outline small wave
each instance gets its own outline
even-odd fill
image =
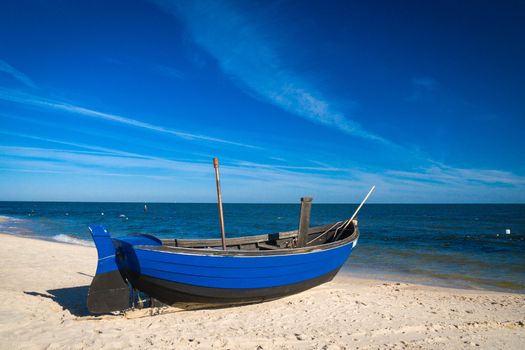
[[[24,220],[16,218],[13,217],[0,215],[0,223],[9,222],[19,222]]]
[[[85,246],[94,247],[94,246],[93,242],[88,241],[80,239],[64,234],[59,234],[52,237],[53,240],[64,243],[80,245]]]

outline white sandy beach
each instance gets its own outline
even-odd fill
[[[344,277],[338,277],[332,282],[297,295],[266,303],[237,307],[189,311],[172,308],[157,310],[160,314],[149,316],[150,310],[138,310],[117,316],[92,317],[88,315],[85,305],[87,291],[96,267],[96,252],[94,248],[23,238],[2,234],[0,238],[0,279],[0,348],[5,349],[154,349],[214,348],[223,349],[359,349],[393,348],[400,349],[445,349],[468,348],[497,349],[523,349],[525,342],[525,295],[483,291],[454,289]]]

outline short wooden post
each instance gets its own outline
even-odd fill
[[[301,204],[300,219],[298,235],[297,240],[297,246],[302,247],[306,246],[307,239],[310,222],[310,217],[312,201],[312,197],[302,197],[301,200]]]

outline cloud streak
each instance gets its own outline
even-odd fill
[[[254,22],[255,18],[247,16],[225,2],[209,1],[191,1],[185,2],[157,1],[161,8],[183,19],[197,44],[201,46],[217,60],[222,70],[243,86],[247,88],[249,93],[283,109],[290,113],[329,127],[335,128],[347,134],[383,143],[389,143],[387,140],[365,129],[358,123],[347,118],[341,111],[337,110],[323,94],[299,75],[284,65],[279,54],[270,41],[266,39]]]
[[[486,198],[506,198],[511,201],[519,201],[525,193],[525,177],[498,170],[464,169],[457,169],[439,165],[417,171],[391,171],[376,173],[353,169],[340,169],[334,168],[326,172],[314,167],[281,167],[269,164],[239,161],[223,162],[222,169],[226,187],[230,198],[235,197],[243,201],[264,201],[265,193],[274,193],[268,199],[275,202],[275,194],[280,201],[292,201],[306,193],[314,195],[319,202],[340,202],[357,201],[370,184],[378,185],[378,193],[374,200],[387,201],[394,199],[398,202],[460,202],[479,201],[481,193]],[[91,175],[102,176],[118,176],[140,179],[141,177],[167,181],[179,187],[188,182],[200,182],[199,191],[205,194],[209,191],[209,200],[212,200],[212,173],[209,162],[184,161],[157,157],[90,145],[47,139],[47,141],[83,148],[85,150],[68,150],[52,148],[8,146],[0,146],[0,157],[4,171],[30,172],[36,168],[39,172],[60,173],[82,176]],[[442,191],[445,184],[448,191]],[[451,200],[450,191],[455,194]],[[333,172],[339,172],[335,177]]]
[[[37,87],[35,83],[27,76],[10,65],[6,62],[0,59],[0,72],[2,72],[10,76],[19,82],[31,88],[35,88]]]
[[[169,128],[114,114],[99,111],[60,101],[48,99],[42,97],[1,88],[0,89],[0,100],[3,100],[29,106],[38,107],[58,111],[66,112],[74,114],[134,127],[175,136],[186,140],[197,141],[202,141],[225,144],[255,149],[260,147],[252,145],[204,135],[189,133]]]
[[[428,167],[418,171],[388,171],[387,174],[395,177],[417,181],[427,181],[447,185],[452,185],[462,183],[493,185],[525,186],[525,177],[517,175],[507,171],[488,169],[479,169],[457,168],[451,167],[437,162],[434,166]]]

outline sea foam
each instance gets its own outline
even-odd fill
[[[94,247],[94,246],[93,242],[76,238],[65,234],[59,234],[52,237],[53,240],[56,241],[64,243],[79,245],[85,246]]]
[[[0,215],[0,223],[7,222],[20,222],[24,220],[8,216]]]

